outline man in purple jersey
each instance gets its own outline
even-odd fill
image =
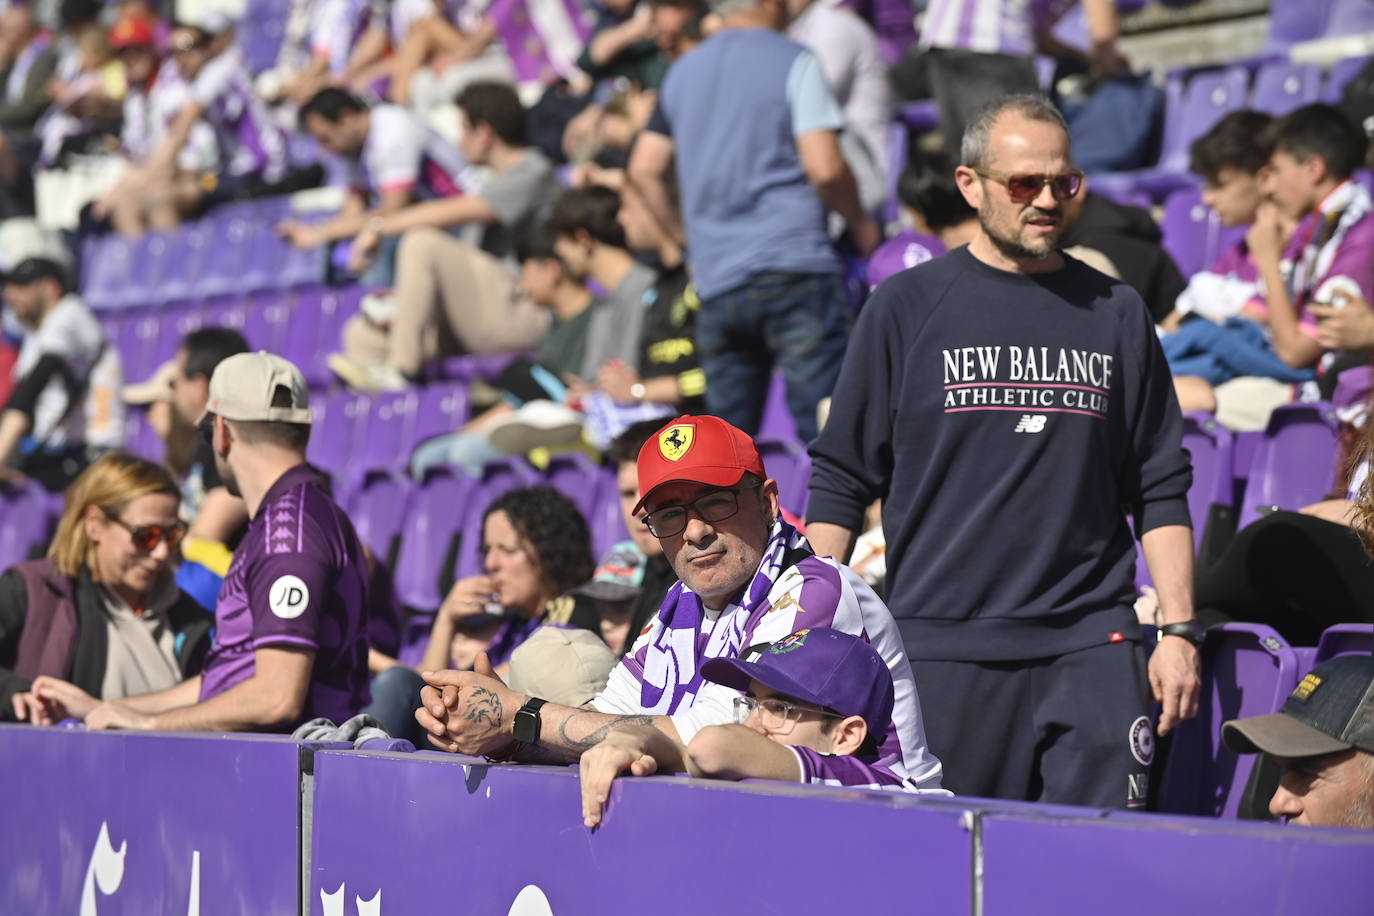
[[[202,674],[167,690],[100,704],[85,717],[88,728],[224,731],[288,731],[305,719],[323,716],[341,723],[368,702],[367,639],[368,577],[363,548],[343,511],[332,501],[304,457],[312,419],[305,379],[293,364],[265,352],[237,354],[222,361],[211,378],[207,411],[198,425],[211,441],[218,473],[231,493],[242,497],[252,519],[219,594],[214,642]],[[35,689],[71,710],[70,686],[62,682],[35,683]]]
[[[896,790],[916,788],[879,765],[876,738],[890,727],[894,698],[893,678],[882,657],[864,639],[829,627],[802,629],[767,647],[753,662],[716,657],[702,666],[705,679],[741,692],[734,700],[734,724],[707,726],[686,747],[686,761],[690,775],[728,779],[763,779]],[[584,822],[589,827],[598,826],[612,779],[624,769],[621,761],[628,757],[633,775],[648,775],[658,771],[658,751],[667,741],[654,727],[630,726],[615,731],[580,759]]]
[[[577,710],[511,691],[480,659],[475,672],[427,671],[416,717],[437,747],[454,752],[501,755],[531,762],[572,762],[620,727],[649,726],[663,734],[660,771],[687,772],[686,747],[706,727],[733,723],[739,690],[704,676],[708,660],[749,658],[799,629],[829,627],[868,641],[890,670],[895,698],[890,720],[875,738],[878,753],[873,763],[915,791],[940,793],[941,766],[927,749],[916,688],[898,631],[885,605],[857,575],[833,560],[815,556],[799,533],[780,518],[776,481],[768,479],[755,445],[743,432],[714,416],[682,416],[665,425],[641,449],[638,462],[639,501],[632,511],[658,541],[681,582],[670,588],[657,614],[640,633],[602,691],[586,706]],[[853,770],[820,762],[814,779],[851,784]],[[632,761],[622,757],[611,769],[628,772]]]

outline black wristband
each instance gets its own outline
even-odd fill
[[[1200,642],[1200,638],[1195,620],[1171,623],[1163,625],[1158,628],[1158,636],[1161,640],[1164,636],[1174,636],[1183,638],[1196,645]]]

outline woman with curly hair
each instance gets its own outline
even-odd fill
[[[559,491],[543,485],[507,491],[487,508],[482,523],[483,572],[455,582],[437,613],[420,670],[471,669],[483,651],[502,678],[508,674],[511,654],[541,625],[549,624],[590,630],[600,636],[600,614],[593,599],[567,593],[590,579],[594,570],[588,524],[574,504]],[[413,670],[400,664],[379,673],[372,683],[373,704],[365,711],[381,720],[393,737],[418,737],[413,717],[423,680]]]

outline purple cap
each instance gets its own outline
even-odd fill
[[[879,247],[870,258],[867,270],[867,278],[870,289],[874,289],[890,276],[916,266],[944,253],[944,247],[936,238],[906,230]]]
[[[708,661],[702,666],[702,675],[706,680],[742,691],[747,689],[751,680],[801,702],[830,709],[845,716],[858,715],[864,719],[874,740],[880,740],[890,723],[894,704],[894,687],[891,674],[880,654],[861,638],[832,628],[817,627],[798,631],[770,645],[753,661],[719,658]]]

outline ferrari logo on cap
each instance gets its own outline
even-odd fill
[[[658,442],[661,455],[667,460],[677,462],[689,451],[694,439],[694,426],[679,423],[659,433]]]

